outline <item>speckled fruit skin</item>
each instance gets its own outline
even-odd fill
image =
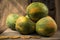
[[[46,17],[45,17],[39,20],[36,24],[36,31],[39,35],[43,36],[48,37],[52,36],[57,30],[57,25],[55,21],[49,16],[48,16]]]
[[[8,27],[13,30],[17,30],[15,28],[16,19],[17,20],[19,16],[18,14],[10,14],[7,16],[6,23],[7,27]]]
[[[30,20],[29,18],[22,16],[18,18],[16,22],[16,30],[22,34],[26,35],[34,32],[35,30],[35,23]]]
[[[31,4],[27,6],[26,11],[26,12],[30,19],[31,19],[35,22],[37,22],[39,19],[44,17],[48,15],[48,10],[47,6],[43,3],[39,2],[35,2],[31,3]]]

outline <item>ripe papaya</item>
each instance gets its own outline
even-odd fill
[[[35,23],[30,20],[29,18],[22,16],[18,18],[16,22],[16,30],[22,34],[26,34],[26,35],[34,32],[35,28]]]
[[[30,19],[32,19],[32,21],[36,22],[40,19],[48,15],[48,10],[47,6],[43,3],[39,2],[35,2],[31,3],[31,4],[27,6],[26,11],[26,12]]]
[[[39,35],[47,37],[52,36],[57,30],[57,26],[56,22],[51,18],[53,17],[48,16],[47,17],[41,18],[36,24],[36,31]]]

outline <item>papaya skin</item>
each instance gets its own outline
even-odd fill
[[[48,16],[47,17],[41,18],[36,24],[36,32],[40,35],[45,37],[49,37],[53,35],[54,35],[57,30],[57,25],[55,21],[54,21],[52,17]]]
[[[48,15],[48,10],[47,6],[43,3],[39,2],[34,2],[29,5],[28,6],[26,10],[26,12],[29,17],[32,21],[36,22],[40,19]]]
[[[24,16],[22,16],[18,18],[16,22],[16,30],[20,33],[26,35],[34,32],[35,30],[35,23],[33,22],[28,18]]]
[[[12,14],[14,13],[10,14],[7,16],[6,23],[7,27],[13,30],[17,30],[15,28],[16,19],[17,20],[19,16],[18,14]]]

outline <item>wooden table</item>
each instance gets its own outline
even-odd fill
[[[21,35],[19,32],[11,30],[12,29],[8,29],[1,34],[0,35],[0,40],[38,40],[36,39],[41,40],[60,40],[60,31],[58,31],[51,37],[42,37],[38,35],[34,34],[35,35]]]

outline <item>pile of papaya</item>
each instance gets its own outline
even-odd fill
[[[7,27],[13,30],[17,31],[22,34],[25,35],[31,34],[35,32],[37,33],[35,34],[37,34],[44,37],[49,37],[53,35],[54,35],[57,30],[57,25],[55,21],[52,17],[48,15],[49,12],[47,11],[49,11],[47,6],[43,3],[39,2],[34,2],[30,4],[29,4],[26,9],[26,15],[24,16],[16,14],[12,14],[14,13],[8,15],[6,19],[6,23]]]

